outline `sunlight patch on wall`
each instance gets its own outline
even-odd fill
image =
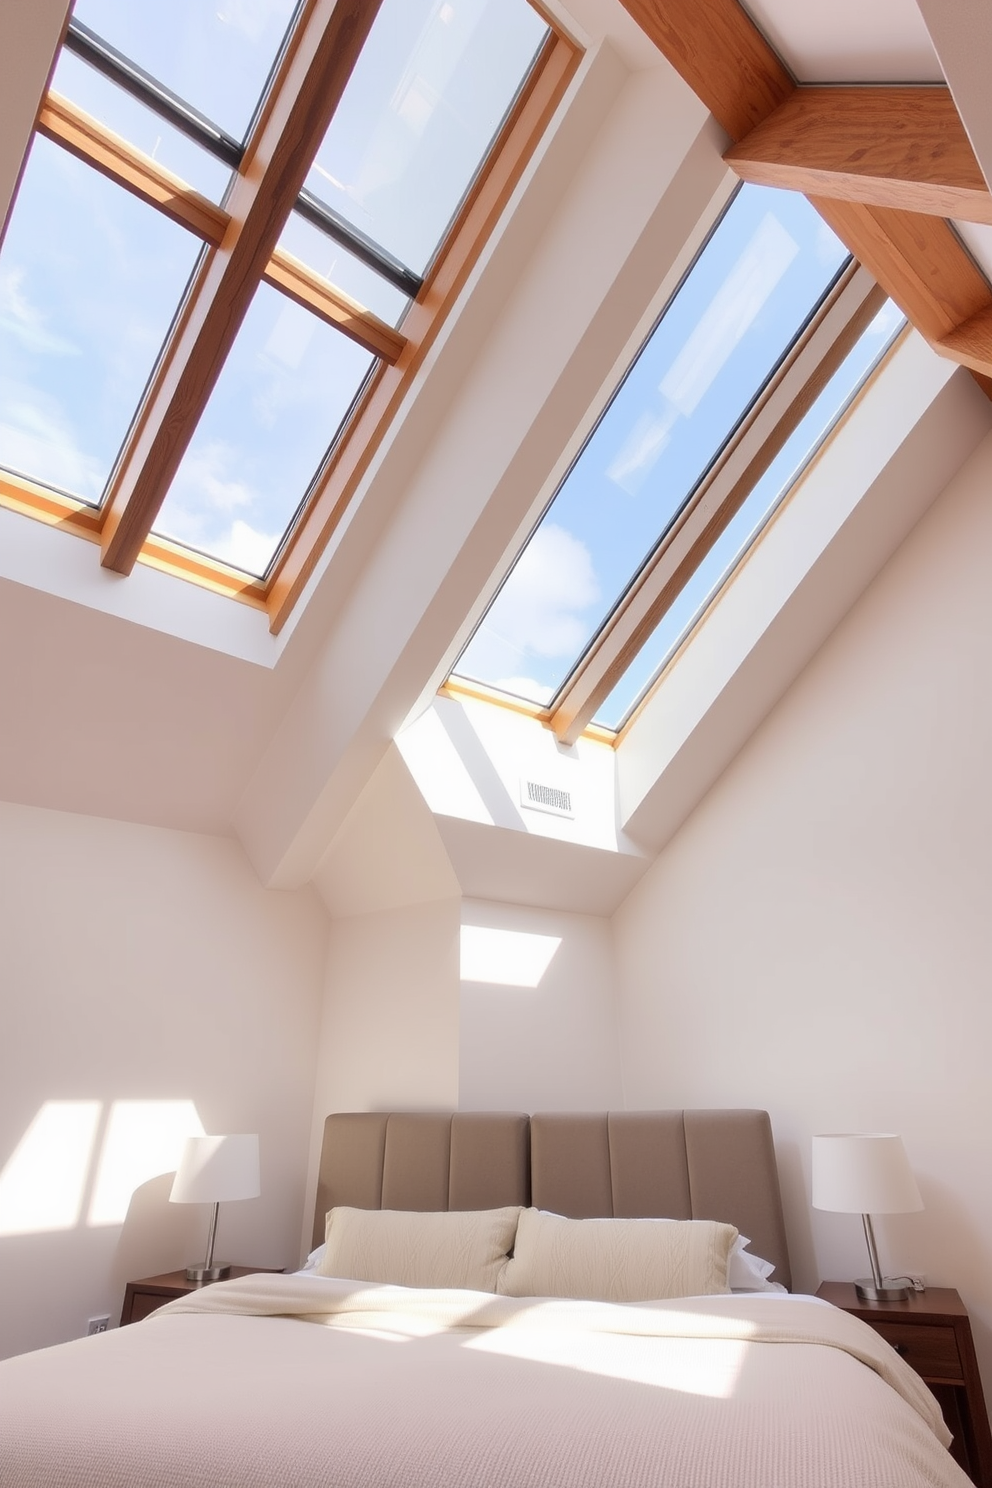
[[[462,925],[460,943],[461,980],[519,987],[537,988],[561,943],[561,937],[487,927]]]
[[[0,1236],[72,1229],[79,1221],[90,1162],[102,1105],[99,1101],[47,1101],[41,1107],[0,1174]]]
[[[471,774],[436,712],[432,707],[396,736],[395,742],[414,780],[432,812],[492,825],[493,818]]]
[[[116,1101],[110,1111],[87,1221],[90,1226],[121,1224],[125,1220],[134,1190],[151,1178],[176,1169],[187,1137],[204,1135],[204,1127],[191,1100],[161,1100],[157,1101]]]

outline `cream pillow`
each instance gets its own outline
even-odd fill
[[[424,1288],[464,1288],[494,1293],[513,1246],[520,1209],[519,1205],[492,1210],[435,1212],[379,1211],[337,1207],[328,1212],[326,1224],[326,1249],[315,1270],[319,1275]]]
[[[683,1221],[640,1219],[574,1220],[527,1208],[520,1215],[513,1257],[499,1277],[497,1291],[510,1296],[568,1297],[615,1302],[631,1302],[727,1292],[728,1262],[738,1232],[733,1226],[710,1221]]]

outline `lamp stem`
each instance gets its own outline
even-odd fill
[[[206,1256],[204,1270],[209,1274],[213,1265],[213,1255],[219,1211],[219,1202],[214,1202],[209,1226]],[[873,1247],[874,1243],[872,1236],[870,1243],[870,1248],[874,1257]],[[873,1260],[873,1264],[877,1274],[877,1260]],[[870,1223],[865,1215],[866,1223]]]
[[[868,1213],[863,1213],[862,1217],[866,1241],[868,1249],[874,1286],[880,1290],[883,1286],[883,1282],[876,1243],[871,1218]],[[210,1253],[208,1252],[208,1266],[210,1263]],[[214,1224],[216,1222],[216,1207]]]

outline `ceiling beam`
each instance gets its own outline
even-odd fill
[[[992,198],[951,95],[945,86],[926,87],[799,87],[766,119],[727,152],[725,159],[742,179],[756,184],[797,190],[809,195],[992,224]]]
[[[992,311],[992,290],[950,226],[940,218],[896,208],[835,200],[814,193],[809,197],[836,234],[876,278],[885,291],[936,349],[946,355],[973,316]],[[623,0],[624,6],[721,123],[736,146],[792,96],[794,89],[774,80],[788,77],[774,52],[736,0]],[[979,355],[967,364],[984,376],[992,376],[992,362]],[[739,52],[727,51],[731,35]]]
[[[623,0],[624,7],[672,64],[735,142],[742,139],[785,101],[796,87],[793,78],[736,0]]]
[[[165,498],[304,181],[312,159],[336,109],[377,12],[381,0],[309,0],[254,128],[225,204],[231,221],[221,243],[202,257],[186,301],[158,363],[111,480],[104,509],[102,565],[122,573],[129,573]]]

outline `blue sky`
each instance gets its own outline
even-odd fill
[[[550,700],[847,259],[847,252],[803,196],[746,185],[736,195],[683,284],[642,349],[454,670],[539,703]],[[804,439],[815,443],[810,416],[766,478],[718,551],[723,572],[729,544],[742,545],[741,526],[755,523],[755,503],[767,510]],[[601,713],[601,720],[616,725],[657,663],[639,659]],[[817,417],[828,422],[822,399]],[[712,564],[704,576],[712,587]],[[644,656],[658,650],[653,641]]]
[[[49,142],[37,139],[0,256],[0,465],[97,503],[202,245],[197,240]],[[546,32],[545,21],[522,0],[386,0],[308,181],[311,189],[417,271],[425,268]],[[264,572],[371,364],[368,354],[278,293],[261,287],[156,524],[156,529],[255,574]],[[247,128],[295,6],[287,0],[76,0],[75,16],[238,139]],[[56,70],[55,88],[203,193],[222,202],[231,172],[69,53]],[[305,223],[291,221],[281,243],[394,325],[407,304],[394,289]]]

